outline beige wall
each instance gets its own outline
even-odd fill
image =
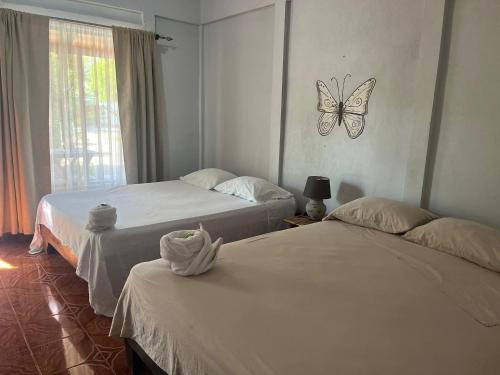
[[[274,4],[275,0],[200,0],[200,19],[203,24],[219,20],[221,19],[257,9],[266,6]]]
[[[427,198],[429,208],[440,214],[457,216],[474,219],[500,227],[500,81],[500,51],[499,47],[500,23],[500,2],[496,0],[458,0],[451,3],[444,49],[443,63],[441,71],[442,79],[438,88],[438,105],[435,115],[433,140],[431,144]]]
[[[165,94],[166,126],[165,138],[162,143],[167,145],[167,154],[164,174],[171,179],[176,179],[195,170],[199,167],[199,71],[199,26],[193,24],[156,17],[156,31],[163,35],[170,35],[174,36],[174,41],[168,43],[164,41],[158,42],[159,49],[162,65]]]
[[[417,82],[421,80],[430,80],[429,87],[433,88],[437,63],[437,53],[428,71],[422,72],[420,59],[429,56],[421,49],[428,48],[439,50],[439,40],[423,40],[427,20],[425,16],[425,2],[410,0],[382,0],[374,1],[326,0],[304,1],[292,1],[290,24],[286,123],[284,141],[283,185],[300,196],[308,175],[322,175],[330,177],[333,199],[327,202],[329,209],[363,195],[383,196],[404,200],[408,166],[414,128],[421,125],[416,123],[416,111],[432,112],[432,101],[422,100]],[[377,83],[370,100],[364,133],[355,140],[349,138],[344,125],[335,128],[329,136],[320,136],[317,130],[318,113],[315,83],[318,79],[328,82],[333,74],[340,80],[348,73],[353,76],[346,83],[345,97],[368,78],[376,77]],[[424,163],[418,166],[423,174]]]
[[[268,178],[269,140],[271,108],[271,92],[273,49],[274,7],[267,7],[208,24],[204,26],[204,163],[205,167],[219,167],[240,175],[251,175]]]
[[[500,31],[500,2],[493,0],[448,0],[444,11],[444,0],[356,0],[292,0],[289,30],[289,55],[284,57],[288,65],[286,88],[286,121],[281,136],[284,136],[282,176],[282,184],[300,197],[306,175],[321,174],[331,177],[334,198],[328,202],[329,209],[360,195],[381,195],[423,205],[443,215],[451,215],[475,219],[500,228],[500,167],[500,135],[498,98],[500,55],[497,48]],[[342,77],[346,72],[354,75],[347,86],[349,93],[355,85],[372,76],[378,80],[371,100],[366,130],[358,140],[349,140],[344,128],[338,128],[328,137],[319,137],[315,127],[319,114],[316,110],[317,99],[314,84],[317,79],[328,80],[332,74]],[[201,1],[201,19],[228,15],[233,9],[223,0]],[[258,162],[261,154],[234,147],[233,151],[235,169],[242,163],[239,153],[247,158],[244,163]],[[206,99],[207,112],[218,111],[222,119],[225,110]],[[240,50],[231,55],[228,61],[237,62],[245,52]],[[255,46],[254,53],[268,53],[269,47],[260,50]],[[238,22],[246,20],[242,15],[232,19]],[[256,8],[266,1],[253,1]],[[227,141],[238,136],[227,133]],[[238,98],[233,104],[243,103]],[[441,40],[442,26],[445,34]],[[206,137],[215,137],[216,132]],[[239,121],[235,115],[231,120]]]

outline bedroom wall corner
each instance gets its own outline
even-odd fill
[[[429,165],[425,187],[424,206],[441,215],[454,216],[475,220],[495,227],[500,228],[500,174],[498,165],[500,160],[500,129],[498,125],[500,116],[500,107],[498,101],[500,55],[497,38],[500,33],[500,3],[495,0],[449,0],[447,5],[449,10],[446,44],[446,56],[440,74],[440,84],[436,99],[438,106],[433,124],[433,137],[429,150]]]
[[[412,135],[410,139],[409,152],[403,198],[406,202],[419,206],[423,204],[423,196],[431,129],[435,104],[438,79],[438,71],[443,42],[443,33],[445,14],[445,0],[425,0],[423,7],[423,17],[426,26],[422,28],[421,42],[419,46],[417,70],[417,76],[414,111],[414,118],[412,126]]]
[[[200,22],[203,24],[207,24],[219,20],[241,14],[272,5],[277,1],[282,1],[280,0],[200,0]]]
[[[166,129],[162,143],[166,150],[166,163],[164,163],[164,174],[169,180],[176,179],[199,168],[200,139],[199,118],[199,108],[200,104],[199,89],[200,80],[199,75],[200,52],[199,48],[200,38],[199,31],[200,25],[156,16],[156,31],[162,35],[170,35],[175,39],[170,42],[161,41],[157,42],[161,60],[165,95]]]
[[[203,157],[204,167],[217,167],[228,170],[239,175],[251,175],[269,179],[269,162],[270,152],[269,148],[274,42],[274,5],[246,12],[203,25],[203,84],[204,88],[203,147]]]
[[[274,25],[273,60],[272,72],[271,111],[270,122],[269,145],[269,169],[268,176],[270,181],[278,185],[281,185],[282,173],[283,139],[283,132],[285,124],[286,92],[286,84],[288,49],[288,39],[290,6],[290,2],[286,0],[275,0]]]

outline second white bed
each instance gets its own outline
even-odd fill
[[[225,243],[281,229],[283,225],[282,219],[294,214],[295,202],[293,198],[280,200],[274,200],[263,203],[254,203],[229,195],[207,190],[179,181],[169,181],[149,184],[128,185],[107,190],[52,194],[43,198],[38,208],[37,223],[45,226],[66,246],[71,247],[78,259],[76,274],[89,283],[90,303],[96,313],[112,317],[117,300],[131,268],[138,263],[159,258],[159,241],[162,235],[174,230],[196,228],[201,222],[214,239],[222,236]],[[107,203],[117,208],[118,219],[115,229],[99,233],[93,233],[85,230],[89,210],[100,203]],[[43,246],[41,235],[37,231],[31,248]]]

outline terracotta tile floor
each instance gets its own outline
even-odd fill
[[[110,318],[95,315],[88,303],[88,294],[87,283],[77,277],[73,268],[58,254],[43,254],[36,256],[26,255],[31,237],[19,236],[4,236],[0,241],[0,374],[130,374],[125,355],[123,343],[107,336],[111,322]]]

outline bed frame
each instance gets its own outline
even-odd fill
[[[43,239],[43,244],[48,253],[54,252],[54,249],[69,263],[76,269],[77,267],[77,258],[73,251],[68,247],[62,244],[56,236],[44,225],[40,224],[39,228]]]
[[[133,375],[142,375],[146,374],[159,375],[169,375],[159,367],[144,351],[134,340],[125,337],[125,344],[126,352],[128,363]]]

